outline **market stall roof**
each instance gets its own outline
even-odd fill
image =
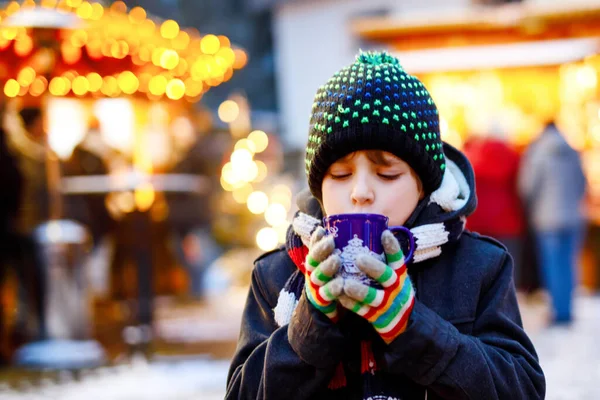
[[[209,89],[230,79],[234,71],[246,65],[247,57],[243,50],[231,45],[227,37],[200,33],[194,29],[183,29],[173,19],[165,21],[149,16],[142,7],[129,8],[120,0],[108,6],[96,1],[70,0],[25,0],[21,2],[12,1],[0,9],[0,78],[3,82],[5,96],[12,97],[29,95],[38,97],[48,90],[53,96],[74,96],[115,97],[123,95],[141,95],[152,100],[167,99],[196,101]]]
[[[414,50],[393,52],[401,61],[404,68],[411,73],[424,73],[448,71],[463,71],[496,68],[503,68],[558,65],[569,62],[578,61],[586,57],[597,53],[600,48],[600,39],[590,38],[580,38],[576,39],[566,39],[539,41],[524,43],[494,45],[486,46],[482,45],[463,47],[454,47],[435,49]]]
[[[466,10],[462,9],[437,15],[428,13],[358,19],[352,23],[351,28],[356,35],[365,40],[377,43],[383,43],[397,50],[408,50],[432,48],[486,45],[600,36],[600,4],[592,1],[579,1],[549,2],[545,3],[527,2],[491,7],[474,7]]]

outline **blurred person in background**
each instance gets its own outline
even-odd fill
[[[468,229],[495,238],[504,244],[514,260],[515,287],[521,290],[522,261],[522,252],[524,225],[524,216],[517,188],[517,181],[520,158],[519,154],[506,140],[506,134],[500,124],[494,124],[489,131],[487,136],[475,135],[466,143],[463,151],[472,164],[475,174],[476,189],[478,201],[477,209],[467,220]]]
[[[541,134],[526,150],[520,169],[518,181],[519,191],[528,211],[530,220],[535,234],[543,282],[551,297],[555,323],[570,323],[572,319],[572,301],[575,270],[582,240],[584,221],[582,210],[582,201],[585,194],[586,180],[583,172],[579,153],[569,146],[554,122],[550,122]]]
[[[26,182],[19,166],[19,159],[8,147],[6,131],[0,125],[0,287],[10,284],[10,274],[17,278],[17,299],[13,299],[16,303],[16,320],[10,322],[13,309],[5,308],[4,297],[0,309],[0,339],[2,346],[0,353],[0,364],[8,361],[11,352],[31,338],[32,335],[39,336],[44,334],[43,308],[44,288],[34,243],[29,234],[22,234],[19,229],[19,220],[22,204],[22,194]],[[0,116],[4,116],[4,110],[0,109]],[[2,294],[6,295],[8,291],[2,290]]]

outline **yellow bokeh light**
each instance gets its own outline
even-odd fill
[[[251,193],[247,201],[247,206],[250,212],[254,214],[260,214],[266,211],[269,204],[269,201],[267,196],[264,192],[260,191],[256,191]]]
[[[178,24],[176,21],[172,20],[166,20],[161,26],[160,31],[163,38],[168,39],[173,39],[177,37],[179,33],[180,29]]]
[[[45,8],[52,8],[56,7],[57,1],[58,0],[42,0],[41,2],[41,6]]]
[[[117,83],[119,87],[123,93],[128,94],[132,94],[136,92],[139,86],[139,81],[137,77],[130,71],[125,71],[118,75]]]
[[[84,30],[80,29],[82,30],[78,30],[74,31],[70,38],[70,42],[72,46],[77,47],[81,47],[85,45],[87,43],[88,39],[88,33]]]
[[[101,19],[104,13],[104,7],[99,3],[93,3],[92,6],[92,12],[91,19],[93,20],[97,20]]]
[[[254,143],[256,149],[256,153],[259,153],[264,151],[268,146],[269,141],[268,138],[267,134],[263,131],[259,130],[255,130],[249,134],[248,139],[249,140]]]
[[[231,155],[231,162],[234,166],[235,169],[237,165],[245,167],[251,162],[252,162],[252,153],[247,149],[243,148],[239,148],[234,151]]]
[[[82,53],[80,47],[73,46],[67,42],[66,42],[61,46],[61,50],[64,61],[68,64],[74,64],[80,60]]]
[[[179,100],[184,96],[185,92],[185,84],[179,79],[173,79],[168,82],[166,87],[166,91],[167,97],[173,100]]]
[[[232,193],[234,199],[237,203],[242,204],[246,203],[247,200],[250,195],[253,191],[253,189],[252,185],[248,183],[236,188],[233,188]]]
[[[221,66],[225,68],[227,68],[233,64],[235,60],[235,55],[232,49],[228,47],[224,47],[219,50],[215,56],[215,59],[217,63]]]
[[[82,4],[82,0],[66,0],[66,4],[70,7],[74,8],[78,7]]]
[[[38,96],[42,95],[45,91],[47,87],[47,82],[46,78],[42,76],[37,76],[31,85],[29,89],[29,93],[33,96]]]
[[[97,73],[93,72],[87,75],[87,79],[89,84],[89,90],[92,92],[96,92],[100,90],[102,86],[103,81],[101,76]]]
[[[73,81],[72,85],[72,89],[73,93],[79,96],[82,96],[86,94],[89,90],[89,83],[87,79],[83,76],[77,76]]]
[[[110,55],[115,58],[119,59],[123,59],[129,52],[129,47],[128,43],[123,40],[119,40],[111,44],[110,51]]]
[[[14,40],[16,37],[18,32],[16,28],[8,27],[4,28],[2,28],[1,32],[3,37],[8,40]]]
[[[179,50],[183,50],[187,48],[190,42],[190,37],[188,33],[181,30],[175,39],[174,38],[172,44],[175,49]]]
[[[188,78],[185,82],[186,90],[186,95],[192,97],[193,97],[197,96],[202,92],[203,86],[201,81],[196,81],[192,78]]]
[[[216,54],[220,47],[220,42],[217,36],[210,34],[205,36],[201,39],[201,51],[206,54],[212,54],[210,55]]]
[[[232,191],[234,190],[236,186],[226,181],[223,176],[221,176],[220,181],[222,188],[227,191]]]
[[[149,85],[149,89],[150,93],[156,96],[160,96],[164,94],[165,92],[168,81],[167,80],[164,76],[160,75],[156,76],[154,76],[150,81]]]
[[[112,76],[107,76],[103,78],[103,82],[101,90],[102,93],[108,96],[115,96],[119,94],[119,89],[118,82],[116,78]]]
[[[179,56],[177,52],[171,49],[166,49],[160,54],[159,61],[158,65],[159,65],[163,68],[171,70],[177,66],[179,62]]]
[[[29,86],[34,80],[36,76],[36,74],[35,70],[31,67],[25,67],[18,73],[17,78],[18,83],[22,86]]]
[[[70,87],[69,82],[66,78],[60,77],[56,77],[51,80],[51,81],[49,85],[49,90],[52,95],[57,96],[62,96],[68,93],[69,87]]]
[[[11,1],[6,8],[5,11],[7,15],[10,15],[16,12],[20,9],[20,4],[16,1]]]
[[[5,83],[4,90],[4,94],[8,97],[15,97],[19,94],[21,87],[18,82],[14,79],[10,79]]]
[[[20,56],[25,56],[32,52],[33,46],[33,40],[27,35],[17,38],[14,44],[15,53]]]
[[[234,172],[232,164],[229,162],[223,166],[221,173],[221,176],[223,180],[227,183],[231,185],[235,185],[239,182]]]
[[[130,213],[134,211],[136,205],[134,196],[131,192],[127,191],[119,194],[115,196],[115,202],[120,211],[124,213]]]
[[[276,203],[270,204],[265,212],[265,219],[271,226],[276,227],[286,223],[287,211],[285,207],[281,204]]]
[[[218,109],[218,113],[219,117],[223,122],[230,123],[234,121],[238,118],[240,109],[238,105],[235,101],[231,100],[227,100],[220,104]]]
[[[90,3],[86,1],[81,4],[78,8],[76,13],[80,18],[85,19],[91,19],[93,13],[93,9]]]
[[[150,80],[152,79],[152,75],[149,73],[141,73],[138,78],[139,80],[139,86],[138,90],[144,93],[148,92]]]
[[[243,149],[247,150],[252,153],[255,153],[256,148],[253,142],[252,142],[247,139],[240,139],[235,145],[234,150]]]
[[[134,196],[136,205],[139,211],[145,212],[151,208],[156,198],[154,189],[152,183],[145,183],[138,186],[135,190]]]
[[[288,186],[282,184],[278,184],[271,190],[270,203],[277,203],[283,205],[286,210],[289,210],[291,206],[292,196],[292,192]]]
[[[265,163],[259,160],[256,160],[255,163],[257,167],[257,175],[255,179],[254,178],[254,182],[261,182],[265,180],[263,179],[266,179],[268,171],[267,167]]]
[[[259,248],[264,251],[270,251],[276,248],[278,244],[279,237],[277,231],[272,228],[262,228],[257,234],[256,238],[256,242]]]
[[[146,11],[141,7],[137,6],[133,8],[132,8],[129,13],[129,20],[133,23],[140,23],[144,21],[146,19],[147,15]]]

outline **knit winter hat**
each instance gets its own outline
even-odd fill
[[[438,111],[428,91],[418,79],[404,71],[398,59],[385,52],[362,52],[357,55],[355,62],[336,73],[317,92],[312,108],[305,162],[309,186],[314,196],[320,199],[323,178],[330,165],[342,157],[359,150],[383,150],[398,156],[410,165],[420,178],[427,193],[433,192],[441,183],[445,167],[445,159],[439,131]]]

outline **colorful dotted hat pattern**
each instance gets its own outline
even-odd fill
[[[440,185],[445,167],[445,159],[440,137],[438,111],[428,91],[417,78],[405,72],[398,59],[384,52],[361,52],[355,62],[336,73],[317,92],[312,109],[308,142],[305,159],[309,185],[313,194],[321,199],[321,183],[327,170],[332,163],[350,153],[360,150],[376,149],[388,151],[403,159],[416,171],[423,183],[425,189],[429,194]]]

